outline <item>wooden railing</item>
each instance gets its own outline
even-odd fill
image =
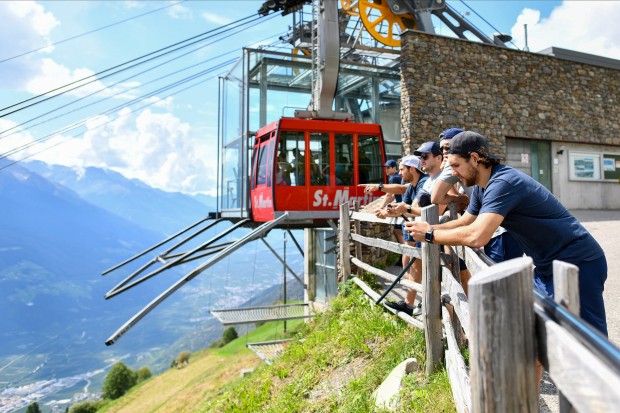
[[[559,261],[554,262],[555,304],[533,289],[533,264],[531,258],[523,257],[495,265],[481,252],[467,247],[445,247],[446,252],[440,252],[440,245],[424,243],[418,248],[380,239],[365,237],[359,234],[360,225],[354,225],[357,233],[351,233],[351,222],[392,223],[368,213],[351,211],[347,202],[340,207],[340,279],[346,281],[351,275],[351,263],[362,270],[394,281],[395,276],[364,262],[361,256],[361,244],[422,259],[422,285],[403,279],[401,284],[422,294],[422,315],[420,320],[386,306],[384,307],[412,325],[425,331],[426,343],[426,374],[430,375],[445,364],[458,412],[538,412],[538,386],[536,374],[537,359],[542,362],[560,392],[560,412],[620,412],[620,350],[578,318],[579,309],[578,268]],[[458,255],[464,259],[472,275],[467,298],[459,281]],[[438,207],[432,205],[423,209],[422,220],[431,223],[438,223]],[[357,277],[352,279],[375,303],[382,296]],[[463,342],[469,343],[469,367],[461,354]],[[351,257],[349,243],[352,239],[356,244],[356,257]]]

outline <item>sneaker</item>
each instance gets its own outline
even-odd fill
[[[422,314],[422,303],[420,303],[414,307],[412,311],[412,316],[418,316]]]
[[[393,302],[387,301],[386,300],[385,305],[391,308],[405,313],[411,316],[413,311],[413,307],[411,307],[408,305],[402,300],[398,302]]]

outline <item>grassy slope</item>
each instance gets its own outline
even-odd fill
[[[369,303],[359,291],[349,286],[348,292],[335,300],[327,313],[318,316],[298,334],[298,338],[272,367],[265,365],[245,347],[246,337],[241,337],[218,351],[204,351],[193,356],[188,367],[179,370],[173,369],[146,382],[106,408],[104,412],[335,412],[375,412],[371,395],[395,366],[408,357],[415,357],[420,363],[420,373],[408,375],[404,381],[400,410],[410,412],[451,412],[455,410],[446,373],[442,372],[426,380],[424,376],[424,334]],[[281,337],[282,326],[269,323],[252,332],[247,342],[263,341]],[[260,366],[255,372],[244,378],[239,377],[241,369]]]

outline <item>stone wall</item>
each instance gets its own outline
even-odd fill
[[[453,126],[480,132],[491,140],[494,151],[501,156],[505,155],[505,137],[511,137],[620,146],[620,71],[558,59],[554,57],[412,31],[408,31],[402,35],[401,60],[401,73],[402,137],[405,153],[411,154],[421,142],[435,139],[442,130]]]

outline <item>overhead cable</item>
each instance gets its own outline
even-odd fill
[[[167,5],[132,17],[109,24],[86,32],[76,35],[70,37],[53,43],[48,45],[44,46],[10,57],[0,60],[0,64],[26,55],[51,47],[59,45],[61,44],[84,36],[90,34],[121,24],[156,12],[177,5],[188,0],[181,0]]]
[[[261,16],[252,18],[252,20],[246,21],[256,15],[251,15],[231,23],[189,38],[133,59],[83,78],[53,89],[9,106],[0,109],[0,112],[6,111],[17,106],[30,102],[36,99],[41,99],[36,102],[21,107],[5,113],[0,114],[0,118],[5,117],[9,115],[66,93],[121,72],[179,50],[212,37],[254,22],[262,18]],[[88,82],[75,86],[69,89],[64,89],[93,78]],[[60,90],[62,91],[54,95],[44,98],[45,96]],[[97,76],[114,70],[119,70],[100,77]],[[131,64],[133,65],[120,69],[118,68]],[[176,47],[177,48],[164,52],[162,51]],[[201,39],[199,38],[209,34],[211,35]],[[150,57],[140,62],[134,63],[134,62]],[[213,34],[211,33],[221,30],[221,32]]]

